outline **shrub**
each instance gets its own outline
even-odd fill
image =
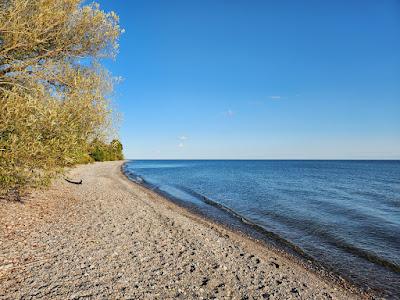
[[[118,48],[118,38],[121,31],[118,25],[118,17],[113,13],[104,13],[97,4],[82,5],[80,0],[37,0],[33,1],[19,0],[0,1],[0,195],[33,187],[44,186],[66,166],[91,161],[90,145],[93,140],[106,140],[112,130],[113,122],[108,95],[112,90],[113,80],[107,71],[100,65],[100,58],[115,56]]]
[[[93,141],[91,147],[90,157],[95,161],[109,161],[122,160],[123,158],[123,154],[122,152],[123,148],[121,142],[118,140],[114,139],[110,144],[107,144],[101,141],[97,140]]]

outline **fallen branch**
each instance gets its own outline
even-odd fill
[[[82,184],[83,180],[82,182],[82,178],[80,181],[75,181],[67,178],[63,178],[68,182],[74,184]]]

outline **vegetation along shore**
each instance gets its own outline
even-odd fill
[[[116,131],[118,116],[113,110],[110,98],[114,84],[117,80],[102,66],[104,59],[115,57],[118,51],[118,39],[122,30],[118,24],[118,16],[112,12],[107,13],[101,10],[97,4],[82,5],[82,1],[78,0],[36,1],[13,0],[0,2],[0,197],[19,200],[28,189],[48,186],[53,178],[62,173],[65,167],[96,161],[122,159],[122,146],[117,137]]]
[[[287,94],[274,94],[284,81],[275,71],[267,78],[263,72],[274,69],[259,62],[276,61],[282,56],[283,65],[301,66],[309,63],[295,63],[282,55],[294,47],[281,43],[289,39],[285,31],[284,38],[275,43],[277,54],[268,58],[260,45],[278,35],[272,32],[260,33],[259,29],[280,27],[261,24],[277,16],[281,19],[290,20],[275,13],[273,9],[256,9],[257,5],[273,5],[267,1],[229,3],[234,10],[212,3],[188,1],[181,5],[160,1],[157,5],[132,1],[100,1],[102,6],[95,2],[79,0],[0,0],[0,299],[308,299],[370,299],[375,297],[328,271],[312,267],[311,259],[305,263],[280,250],[193,212],[123,175],[124,153],[129,157],[187,158],[290,157],[308,149],[319,158],[317,143],[329,138],[326,148],[331,158],[331,145],[349,144],[318,133],[310,143],[296,128],[319,129],[319,122],[327,120],[334,124],[324,113],[332,109],[325,106],[322,114],[312,111],[301,95],[313,95],[296,82]],[[370,220],[360,216],[359,228],[380,238],[376,253],[392,245],[385,266],[397,272],[398,248],[394,236],[399,228],[396,216],[398,193],[397,169],[390,168],[381,185],[387,199],[377,219],[373,200],[362,203],[363,195],[352,196],[351,191],[364,192],[364,184],[343,193],[356,199],[357,205],[346,202],[345,211],[372,211]],[[254,188],[239,174],[252,173],[263,179],[259,186],[266,186],[272,182],[253,168],[244,167],[245,173],[227,171],[226,187],[218,183],[221,167],[215,167],[207,179],[225,193],[234,186],[243,192],[239,200],[269,199],[274,190],[282,190],[282,182],[299,183],[287,177],[260,196],[252,196],[249,190]],[[301,214],[311,216],[305,204],[302,211],[297,197],[275,197],[290,205],[288,220],[294,220],[306,229],[333,228],[344,220],[341,206],[332,205],[325,215],[335,219],[330,223],[304,222]],[[114,95],[123,94],[126,100],[138,100],[134,106],[120,101],[130,125],[123,128],[123,140],[118,133],[121,118]],[[120,37],[130,23],[132,29],[130,39],[135,51],[125,39],[123,57],[118,66],[108,63],[119,55]],[[123,80],[114,71],[128,77],[124,90],[114,94],[114,87]],[[294,141],[300,140],[306,147],[282,143],[292,130]],[[315,219],[325,214],[315,205],[309,205]],[[336,230],[359,236],[354,222],[348,230]],[[201,182],[197,167],[186,171],[195,174],[194,182]],[[273,212],[273,202],[261,202],[260,206]],[[369,225],[384,218],[388,227]],[[309,180],[313,192],[322,181]],[[296,233],[297,237],[313,239],[313,234]],[[260,17],[260,26],[251,15],[251,10]],[[305,178],[306,171],[300,171],[295,178]],[[391,145],[368,138],[372,144]],[[285,105],[290,97],[298,106]],[[390,179],[394,193],[384,185]],[[336,186],[327,193],[341,194]],[[290,70],[291,78],[304,78]],[[322,249],[320,239],[315,239],[316,248]],[[392,279],[369,272],[374,278]],[[321,52],[314,41],[306,43]],[[186,187],[194,197],[201,193]],[[117,9],[124,22],[110,9]],[[346,270],[348,260],[340,255]],[[397,280],[389,283],[397,291]],[[302,189],[286,190],[293,195]],[[261,55],[260,61],[246,61]],[[362,245],[374,245],[372,238]],[[310,78],[310,86],[315,86],[316,79]],[[241,112],[236,116],[234,101]],[[213,44],[224,47],[215,52]],[[319,194],[314,204],[326,196]],[[215,202],[214,207],[229,207]],[[248,22],[238,18],[242,13]],[[271,229],[271,235],[281,235]],[[368,272],[361,266],[357,271]],[[311,28],[325,28],[312,24]],[[342,108],[338,114],[343,119]]]

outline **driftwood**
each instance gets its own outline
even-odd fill
[[[80,181],[75,181],[67,178],[63,178],[68,182],[74,184],[82,184],[83,180],[82,182],[82,178]]]

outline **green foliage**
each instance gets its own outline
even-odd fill
[[[80,163],[88,163],[93,161],[95,156],[99,160],[122,159],[122,145],[116,140],[107,145],[102,142],[110,139],[114,127],[113,116],[108,97],[112,90],[113,80],[100,63],[101,58],[114,57],[118,49],[118,38],[121,32],[115,13],[104,13],[97,4],[83,5],[81,0],[10,0],[4,1],[0,0],[0,196],[21,191],[30,187],[39,187],[47,185],[53,177],[62,172],[64,167]],[[93,148],[97,142],[98,149]]]
[[[123,152],[122,154],[123,147],[120,141],[115,139],[111,142],[111,143],[107,144],[99,140],[94,140],[91,145],[90,157],[95,161],[109,161],[122,160],[123,158]]]

